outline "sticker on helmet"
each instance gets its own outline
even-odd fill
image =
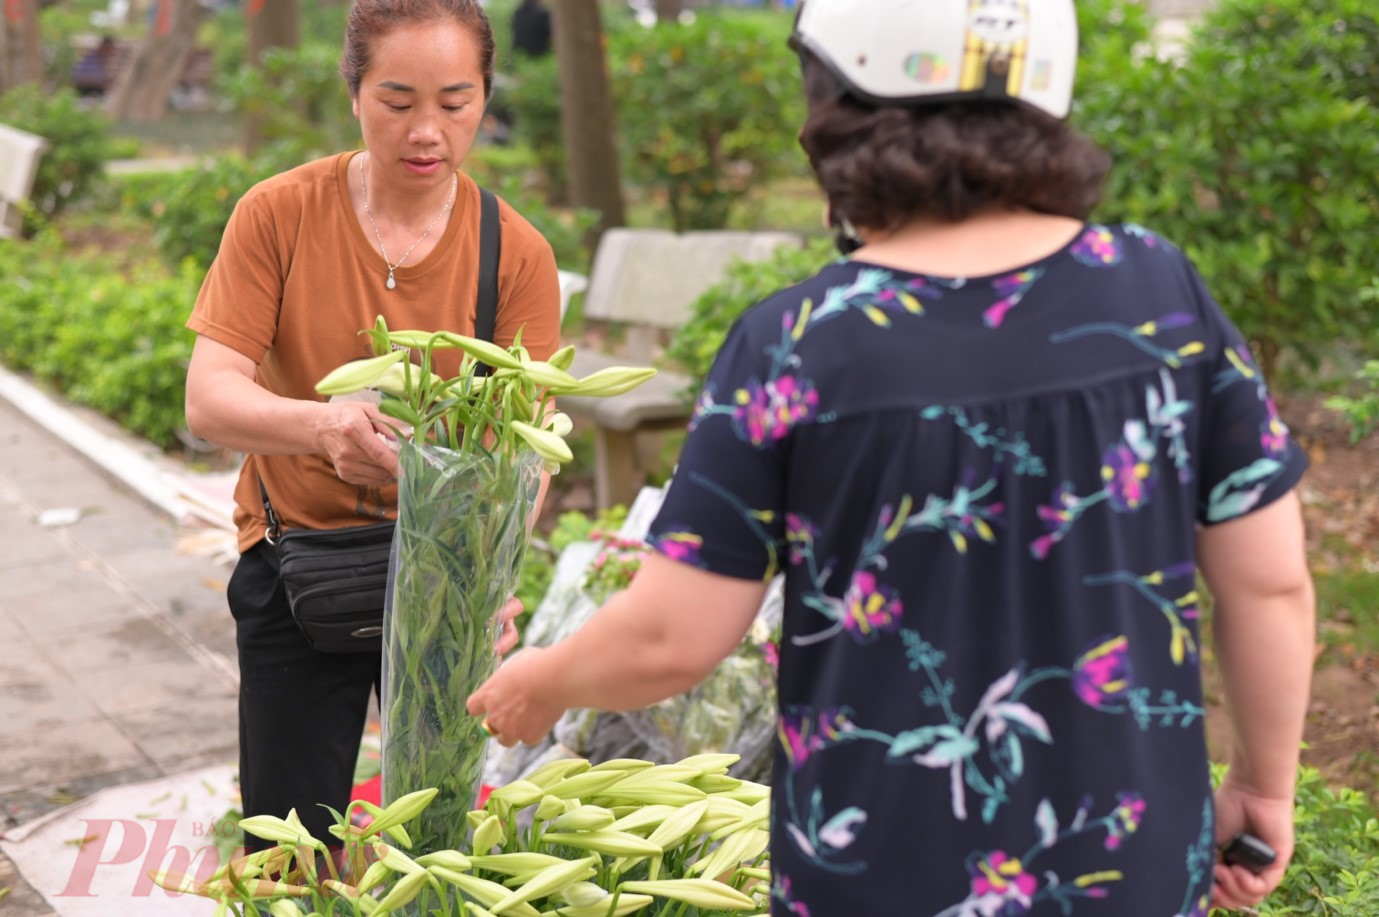
[[[950,81],[952,76],[952,68],[942,55],[931,52],[919,52],[910,55],[905,62],[905,73],[916,82],[926,85],[944,84]]]
[[[1020,97],[1024,77],[1029,29],[1028,0],[969,0],[968,29],[959,86],[961,90],[978,90],[990,88],[1010,97]]]

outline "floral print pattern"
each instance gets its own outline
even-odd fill
[[[1106,268],[1119,264],[1122,258],[1122,244],[1113,231],[1105,226],[1090,226],[1075,243],[1071,249],[1072,255],[1079,263],[1091,267]]]
[[[757,446],[784,438],[795,425],[808,421],[816,413],[819,397],[811,382],[787,374],[761,384],[753,380],[735,393],[733,417],[734,425],[740,437]]]
[[[1287,492],[1305,466],[1249,352],[1175,246],[1141,227],[1092,226],[1051,258],[984,280],[924,276],[844,261],[749,311],[735,328],[698,401],[682,460],[652,534],[661,553],[723,575],[771,578],[784,564],[785,610],[777,646],[779,709],[772,806],[774,914],[913,913],[934,917],[1012,917],[1016,915],[1203,917],[1211,888],[1214,826],[1204,748],[1193,527],[1238,516]]]

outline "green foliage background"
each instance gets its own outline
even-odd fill
[[[1183,246],[1197,264],[1213,293],[1256,348],[1269,375],[1286,355],[1313,369],[1340,339],[1374,348],[1377,334],[1372,312],[1355,294],[1379,269],[1379,184],[1374,181],[1379,145],[1379,8],[1367,0],[1222,0],[1198,22],[1182,61],[1165,61],[1141,52],[1149,23],[1139,9],[1120,0],[1092,0],[1078,4],[1087,44],[1080,71],[1075,121],[1110,151],[1115,163],[1099,218],[1143,223]]]

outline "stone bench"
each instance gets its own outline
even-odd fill
[[[579,347],[571,372],[579,378],[609,366],[653,366],[670,332],[691,318],[691,306],[708,288],[724,279],[728,266],[736,259],[763,260],[783,244],[801,245],[801,237],[791,233],[714,230],[677,234],[667,230],[618,228],[604,233],[596,252],[584,301],[585,320],[621,324],[627,333],[617,354]],[[630,503],[647,477],[636,446],[639,434],[685,428],[692,412],[691,380],[683,374],[661,369],[656,377],[632,391],[612,398],[560,397],[559,409],[592,425],[595,432],[594,497],[599,508]]]
[[[23,204],[30,198],[37,175],[40,158],[49,145],[44,138],[0,123],[0,238],[18,238],[22,229]]]

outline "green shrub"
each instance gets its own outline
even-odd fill
[[[282,170],[325,155],[359,146],[359,133],[346,89],[338,70],[341,51],[338,44],[305,40],[299,48],[267,48],[256,67],[245,65],[219,82],[219,88],[243,116],[256,120],[263,147],[255,152],[255,158]]]
[[[730,327],[747,308],[779,290],[803,281],[823,267],[837,254],[829,238],[812,239],[805,247],[780,246],[770,259],[754,262],[734,261],[728,269],[726,278],[703,293],[692,306],[690,319],[674,332],[663,358],[690,376],[692,385],[685,398],[692,399],[702,385],[710,367]]]
[[[45,221],[51,220],[67,208],[84,200],[101,184],[106,163],[114,150],[109,136],[110,120],[99,111],[83,106],[74,91],[67,89],[51,92],[35,84],[23,84],[0,95],[0,122],[44,137],[50,145],[40,160],[32,195],[33,210],[25,217],[25,232],[31,234]]]
[[[1334,790],[1327,786],[1316,769],[1304,766],[1300,769],[1294,809],[1295,853],[1281,885],[1257,908],[1259,917],[1307,914],[1322,917],[1379,917],[1379,816],[1372,801],[1354,789]],[[1218,783],[1226,768],[1213,767],[1213,777]],[[1212,917],[1228,917],[1235,912],[1215,909]]]
[[[31,373],[72,402],[93,408],[138,435],[164,448],[173,447],[184,424],[183,402],[186,367],[194,335],[183,326],[200,284],[201,272],[190,265],[172,276],[157,262],[125,266],[109,255],[74,254],[65,250],[56,234],[42,233],[30,242],[0,241],[0,275],[7,279],[0,287],[0,360],[13,370]]]
[[[1373,340],[1372,307],[1358,302],[1354,292],[1379,270],[1379,250],[1371,243],[1379,229],[1379,188],[1374,181],[1375,162],[1379,162],[1379,107],[1374,49],[1379,30],[1379,8],[1367,0],[1318,4],[1308,0],[1222,0],[1196,27],[1181,66],[1134,53],[1123,44],[1094,37],[1091,48],[1115,53],[1087,62],[1080,87],[1079,122],[1110,151],[1116,163],[1099,217],[1144,223],[1182,245],[1199,266],[1215,296],[1257,348],[1267,373],[1285,350],[1311,367],[1339,340]],[[1096,2],[1085,12],[1119,16],[1123,24],[1136,16],[1125,3]]]
[[[1353,443],[1358,443],[1379,427],[1379,360],[1367,360],[1365,365],[1356,375],[1356,379],[1368,386],[1367,390],[1353,397],[1347,396],[1334,396],[1326,400],[1326,406],[1341,412],[1351,429],[1351,439]]]
[[[174,267],[186,260],[204,273],[217,253],[223,232],[235,204],[252,185],[274,173],[277,169],[271,164],[247,159],[237,153],[211,160],[202,166],[176,172],[145,176],[123,184],[123,203],[127,210],[146,215],[153,222],[156,245],[169,266]]]
[[[540,177],[540,189],[546,201],[555,204],[564,203],[568,197],[568,183],[561,118],[556,56],[552,54],[540,58],[518,57],[505,69],[505,78],[494,94],[493,107],[509,117],[512,123],[512,139],[533,152],[535,170]]]
[[[475,147],[465,164],[465,171],[479,184],[492,190],[510,204],[540,232],[551,245],[560,268],[583,273],[587,272],[591,258],[587,243],[590,231],[597,221],[597,212],[587,208],[569,208],[550,205],[542,184],[535,154],[530,147],[487,144]]]
[[[781,12],[754,12],[702,9],[692,23],[661,24],[651,29],[621,29],[611,32],[608,49],[622,150],[629,152],[623,166],[633,182],[663,197],[671,226],[677,230],[725,227],[732,209],[753,187],[806,165],[794,139],[805,112],[797,59],[784,48],[793,20]]]

